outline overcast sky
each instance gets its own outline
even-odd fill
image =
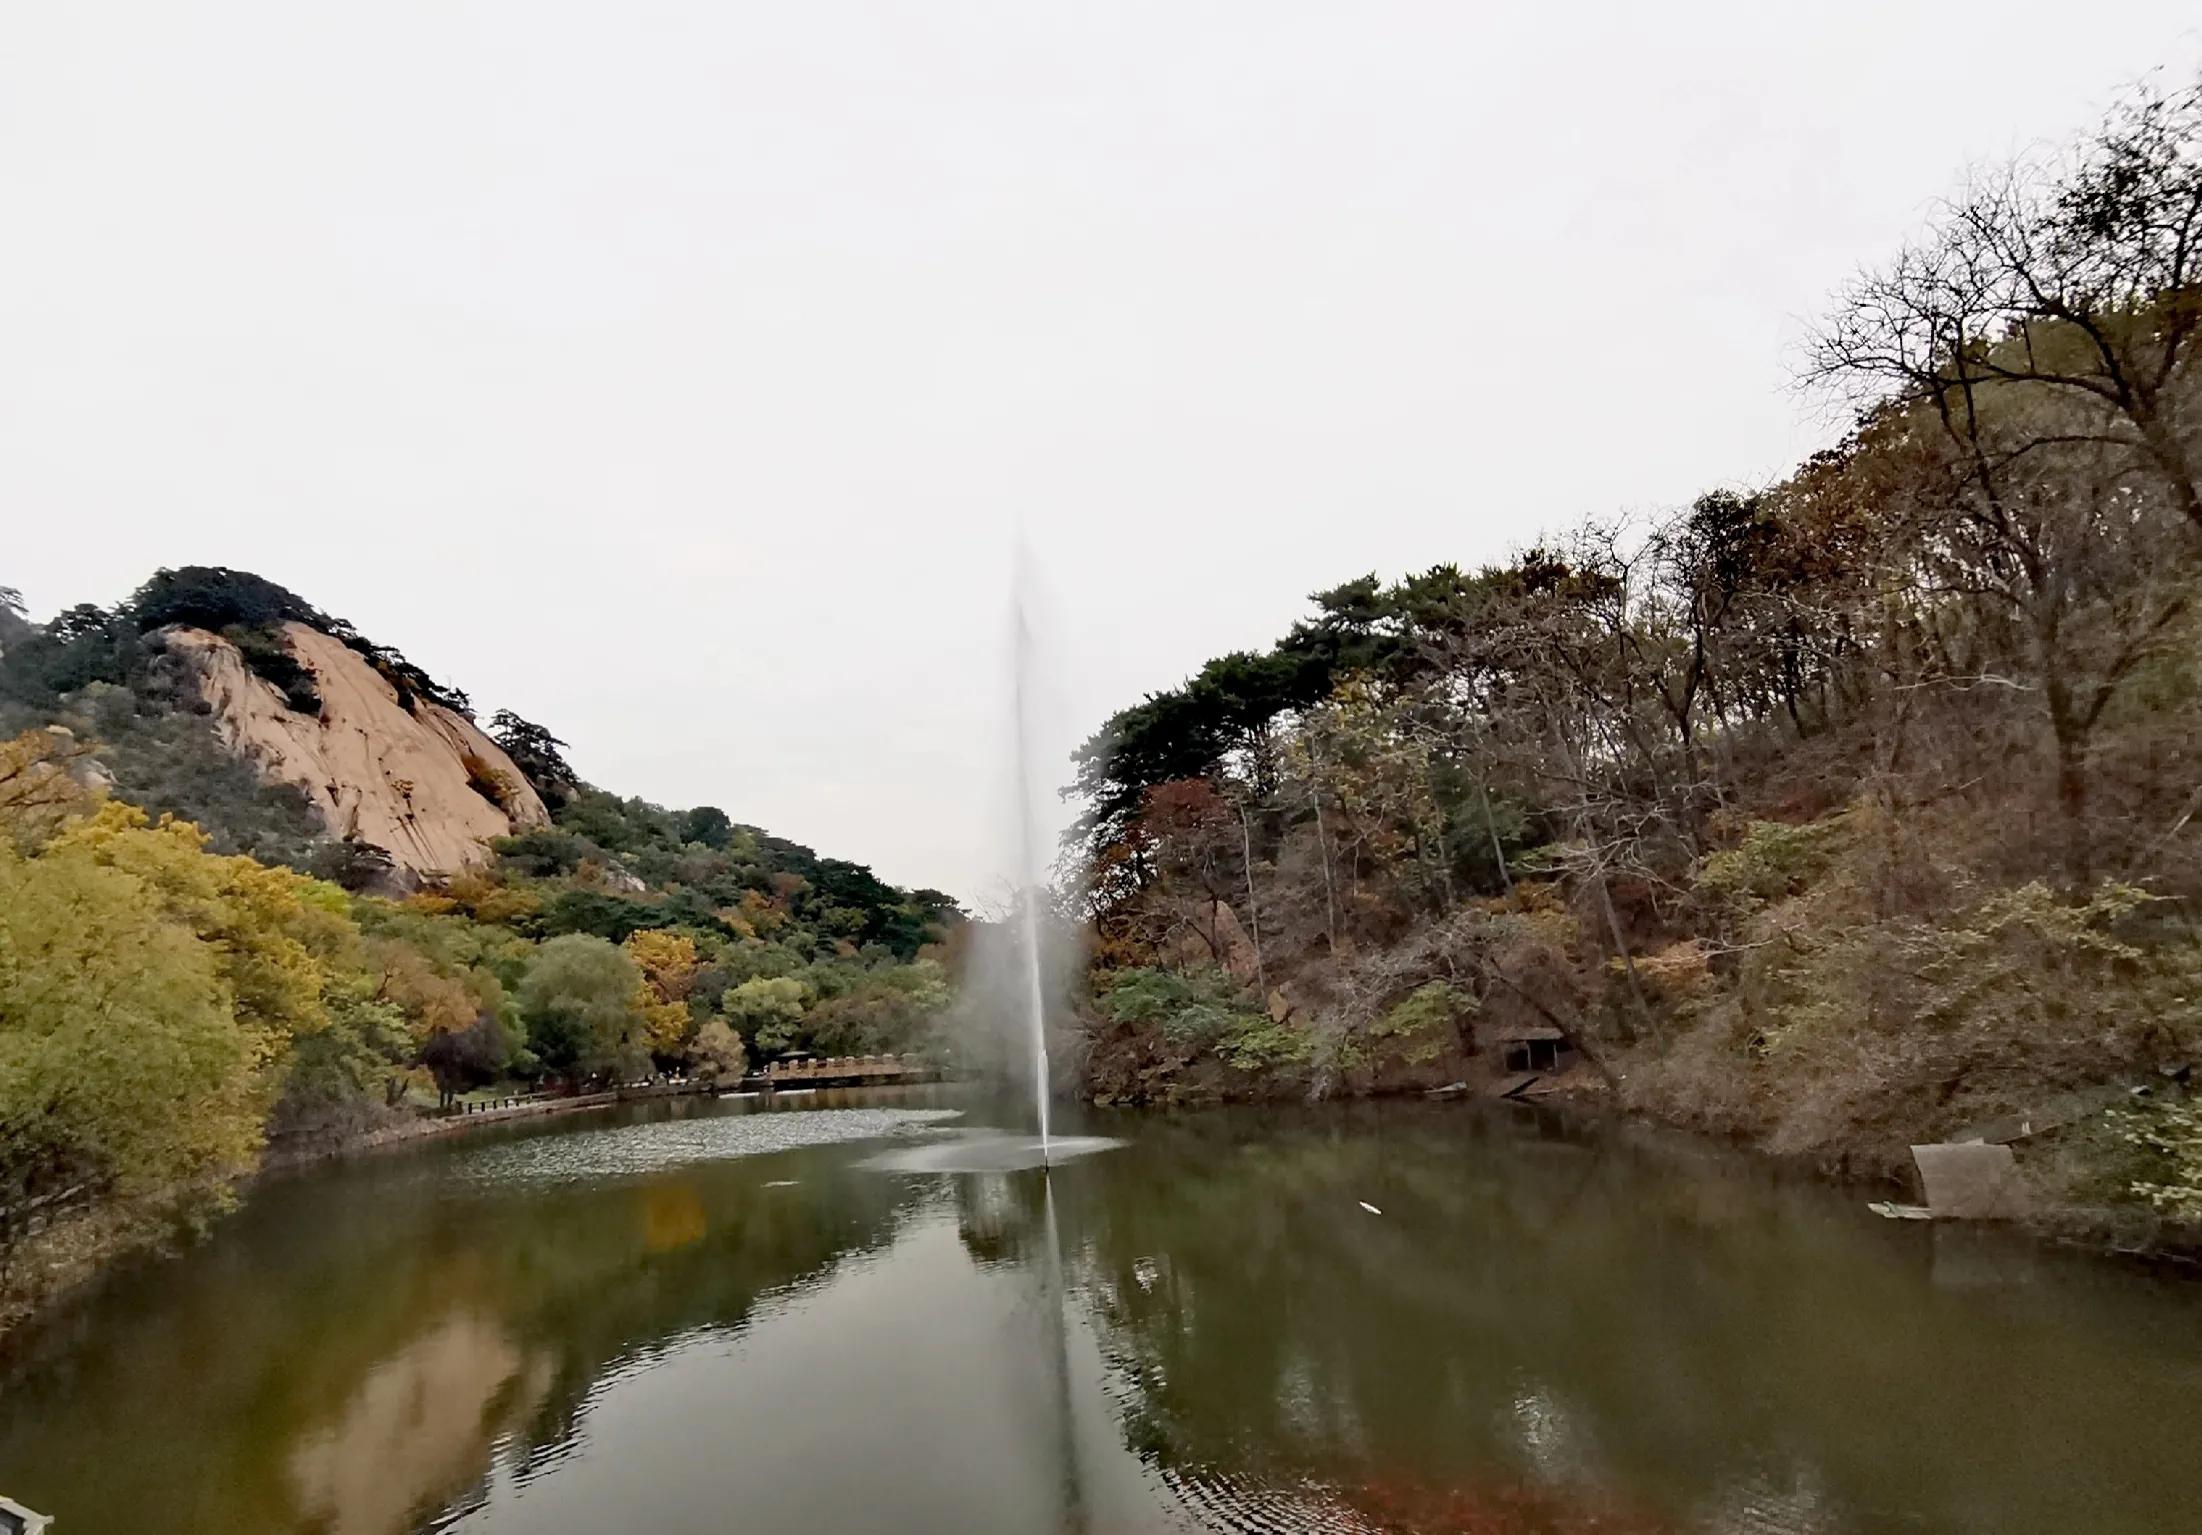
[[[74,601],[114,602],[159,564],[224,563],[267,574],[474,695],[550,725],[589,780],[671,804],[703,802],[906,882],[984,897],[1000,873],[1009,545],[1024,523],[1048,594],[1045,753],[1058,758],[1106,715],[1230,648],[1266,645],[1303,612],[1305,594],[1359,574],[1482,561],[1577,515],[1674,505],[1715,484],[1772,479],[1833,431],[1787,384],[1801,326],[1849,269],[1889,249],[1966,164],[2069,133],[2139,72],[2198,55],[2193,3],[1491,5],[1355,0],[662,3],[13,0],[0,15],[0,574],[43,616]]]

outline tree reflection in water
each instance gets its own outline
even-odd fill
[[[1211,1113],[1146,1124],[1128,1149],[1057,1185],[1075,1289],[1098,1336],[1127,1444],[1183,1487],[1322,1500],[1388,1529],[1499,1531],[1721,1529],[1812,1532],[1874,1529],[1900,1508],[1920,1530],[2154,1530],[2177,1525],[2182,1494],[2157,1474],[2202,1422],[2202,1299],[2096,1263],[2053,1261],[2005,1233],[1963,1232],[1967,1271],[2021,1279],[1946,1287],[1935,1241],[1867,1216],[1857,1197],[1682,1138],[1581,1128],[1549,1116],[1382,1105],[1310,1114]]]
[[[78,1529],[293,1535],[572,1535],[608,1527],[766,1532],[842,1528],[1026,1531],[1753,1532],[2156,1535],[2192,1513],[2176,1468],[2202,1428],[2202,1293],[1981,1232],[1937,1232],[1876,1220],[1851,1196],[1691,1143],[1466,1108],[1380,1107],[1147,1118],[1114,1125],[1128,1145],[1052,1171],[878,1173],[876,1142],[772,1150],[771,1116],[677,1104],[632,1116],[666,1126],[667,1165],[651,1167],[651,1136],[448,1148],[271,1183],[205,1247],[116,1284],[39,1337],[0,1383],[0,1485]]]
[[[312,1531],[338,1535],[401,1535],[432,1514],[476,1500],[500,1450],[521,1482],[556,1464],[582,1434],[591,1393],[657,1356],[669,1342],[710,1329],[739,1334],[757,1308],[826,1282],[837,1265],[888,1245],[921,1191],[826,1160],[804,1170],[807,1190],[767,1188],[782,1160],[769,1155],[690,1163],[660,1175],[587,1182],[474,1180],[467,1161],[537,1136],[445,1154],[403,1155],[266,1185],[206,1248],[125,1279],[90,1307],[39,1337],[11,1374],[0,1424],[0,1468],[17,1489],[53,1484],[69,1530],[133,1530],[156,1508],[174,1531]],[[674,1102],[629,1117],[664,1124],[712,1114],[710,1107]]]

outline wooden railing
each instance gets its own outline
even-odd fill
[[[853,1086],[940,1081],[941,1069],[924,1059],[885,1054],[850,1057],[819,1057],[774,1062],[739,1079],[741,1086],[755,1088],[837,1085]],[[581,1107],[616,1101],[712,1092],[735,1086],[735,1079],[665,1078],[594,1086],[583,1092],[537,1091],[486,1098],[464,1098],[425,1112],[432,1117],[443,1118],[509,1114],[533,1108]]]
[[[854,1057],[813,1058],[774,1062],[761,1075],[768,1086],[829,1084],[851,1085],[932,1080],[938,1075],[937,1068],[927,1062],[890,1055],[873,1055]]]

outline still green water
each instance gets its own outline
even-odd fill
[[[270,1182],[196,1251],[123,1277],[22,1346],[0,1380],[0,1489],[59,1519],[53,1535],[713,1532],[1138,1532],[1193,1529],[1532,1532],[2165,1532],[2202,1529],[2202,1286],[2047,1252],[1993,1232],[1881,1222],[1857,1198],[1694,1144],[1494,1109],[1414,1104],[1103,1121],[1129,1144],[1051,1173],[905,1174],[863,1168],[888,1145],[954,1133],[923,1114],[940,1099],[879,1094],[759,1103],[692,1101],[382,1156]]]

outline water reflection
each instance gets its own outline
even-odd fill
[[[205,1248],[116,1285],[34,1343],[0,1383],[0,1487],[62,1517],[56,1535],[143,1529],[369,1534],[723,1530],[1164,1531],[1771,1532],[2169,1531],[2195,1522],[2182,1468],[2202,1419],[2202,1294],[1980,1232],[1892,1226],[1840,1194],[1695,1145],[1455,1108],[1214,1115],[1108,1124],[1128,1145],[1052,1171],[877,1173],[881,1133],[934,1144],[942,1132],[911,1116],[837,1115],[745,1105],[663,1104],[587,1134],[543,1130],[272,1183]]]
[[[306,1432],[290,1460],[298,1510],[308,1527],[338,1535],[381,1535],[414,1527],[476,1481],[488,1463],[493,1439],[523,1422],[542,1404],[550,1383],[548,1361],[524,1356],[496,1322],[464,1310],[455,1311],[372,1369],[333,1424]]]
[[[1185,1477],[1327,1487],[1380,1523],[1438,1529],[2167,1529],[2195,1517],[2191,1491],[2163,1473],[2202,1421],[2202,1347],[2195,1296],[2092,1265],[2054,1260],[2000,1232],[1895,1232],[1834,1192],[1687,1144],[1578,1132],[1559,1122],[1421,1116],[1391,1109],[1294,1127],[1220,1115],[1159,1127],[1088,1180],[1066,1185],[1066,1222],[1083,1233],[1082,1278],[1127,1406],[1126,1440]]]
[[[114,1284],[96,1302],[31,1341],[0,1395],[0,1486],[61,1518],[56,1530],[304,1531],[399,1535],[487,1482],[499,1447],[522,1481],[559,1462],[582,1434],[592,1392],[676,1339],[706,1331],[740,1332],[761,1303],[782,1304],[891,1239],[918,1194],[829,1161],[804,1172],[810,1199],[759,1187],[805,1151],[771,1152],[775,1132],[795,1147],[829,1145],[833,1114],[764,1113],[742,1124],[703,1104],[671,1104],[634,1115],[633,1129],[667,1131],[674,1171],[645,1176],[484,1178],[480,1165],[566,1161],[565,1147],[616,1132],[536,1132],[439,1153],[390,1157],[269,1185],[207,1247]],[[742,1138],[749,1156],[710,1158],[692,1154],[712,1121]],[[850,1142],[899,1127],[873,1108],[843,1121]]]

